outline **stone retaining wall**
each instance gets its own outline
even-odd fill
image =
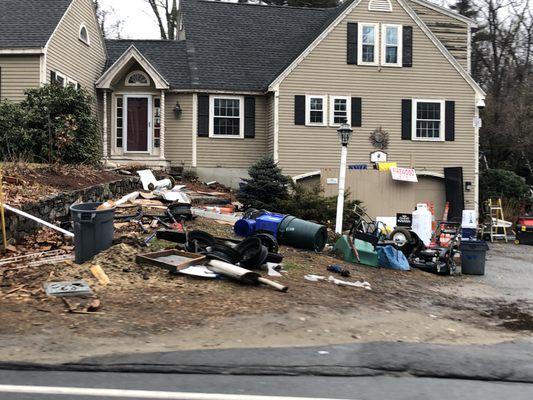
[[[36,202],[25,204],[18,208],[27,213],[49,222],[56,223],[59,221],[68,221],[70,212],[69,207],[75,202],[79,200],[86,202],[99,202],[119,197],[140,189],[140,181],[138,177],[130,177],[122,180],[102,184],[69,192],[61,193],[43,198]],[[17,240],[36,231],[41,225],[38,224],[28,219],[6,210],[6,227],[8,240],[13,239]]]

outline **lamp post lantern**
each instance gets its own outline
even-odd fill
[[[341,158],[339,178],[338,187],[339,188],[337,205],[336,226],[336,233],[342,234],[344,204],[345,183],[346,173],[347,155],[348,151],[347,147],[353,132],[353,130],[349,124],[345,121],[337,130],[342,147],[341,150]]]

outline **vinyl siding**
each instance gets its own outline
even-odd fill
[[[369,141],[369,134],[380,126],[389,133],[390,143],[387,150],[390,161],[398,162],[399,166],[413,166],[419,169],[443,174],[443,168],[449,166],[463,166],[464,180],[474,182],[475,156],[474,149],[475,131],[472,124],[475,108],[475,92],[396,1],[393,1],[393,13],[368,12],[368,1],[364,0],[320,43],[280,85],[280,124],[279,145],[280,165],[286,173],[293,175],[329,167],[336,167],[340,158],[340,146],[335,128],[299,126],[294,124],[294,96],[307,94],[344,95],[362,97],[362,127],[356,128],[349,146],[349,163],[369,163],[369,155],[374,149]],[[413,26],[413,68],[394,68],[347,65],[346,57],[347,22],[392,23]],[[439,99],[455,101],[455,142],[426,142],[401,140],[401,99]],[[468,208],[473,208],[473,191],[465,193]]]
[[[74,0],[59,26],[49,42],[47,60],[47,80],[50,80],[50,71],[56,71],[78,82],[85,89],[94,96],[95,92],[94,85],[104,69],[106,58],[105,48],[94,13],[92,0]],[[79,39],[79,31],[82,23],[86,26],[90,39],[90,47]]]
[[[2,55],[0,58],[0,98],[12,101],[21,101],[25,99],[25,90],[29,88],[35,88],[39,87],[40,81],[40,56],[14,56]]]
[[[256,96],[256,131],[255,138],[238,139],[232,138],[215,138],[197,137],[197,167],[226,168],[247,168],[266,154],[268,146],[267,121],[267,96]]]
[[[415,11],[428,27],[465,69],[469,70],[468,43],[468,32],[469,28],[468,24],[457,19],[446,15],[442,13],[412,1],[407,2]]]
[[[166,94],[165,109],[165,158],[170,161],[172,166],[191,166],[192,162],[192,150],[193,98],[192,94]],[[178,101],[182,110],[181,118],[177,119],[174,113],[174,109]]]

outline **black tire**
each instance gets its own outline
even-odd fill
[[[187,242],[185,246],[188,252],[197,252],[197,246],[199,251],[205,251],[209,247],[215,246],[215,238],[207,232],[201,231],[192,231],[187,234]]]
[[[268,257],[268,250],[265,246],[261,245],[259,251],[252,256],[248,258],[243,258],[240,263],[241,267],[253,270],[256,269],[260,269],[261,267],[266,261]]]
[[[267,258],[266,261],[267,262],[275,263],[276,264],[280,264],[283,260],[284,256],[282,254],[278,253],[269,253]]]
[[[253,235],[253,236],[258,238],[264,246],[266,246],[269,252],[272,253],[277,253],[279,250],[279,245],[277,240],[272,234],[264,232],[258,232]]]
[[[241,254],[236,250],[231,247],[225,245],[219,244],[215,244],[209,248],[206,254],[209,257],[218,259],[229,263],[234,265],[239,263],[242,258]]]

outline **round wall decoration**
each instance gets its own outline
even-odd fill
[[[370,134],[369,139],[373,146],[375,148],[383,150],[388,148],[389,142],[389,133],[383,130],[382,127],[378,127],[380,128],[377,128]]]

